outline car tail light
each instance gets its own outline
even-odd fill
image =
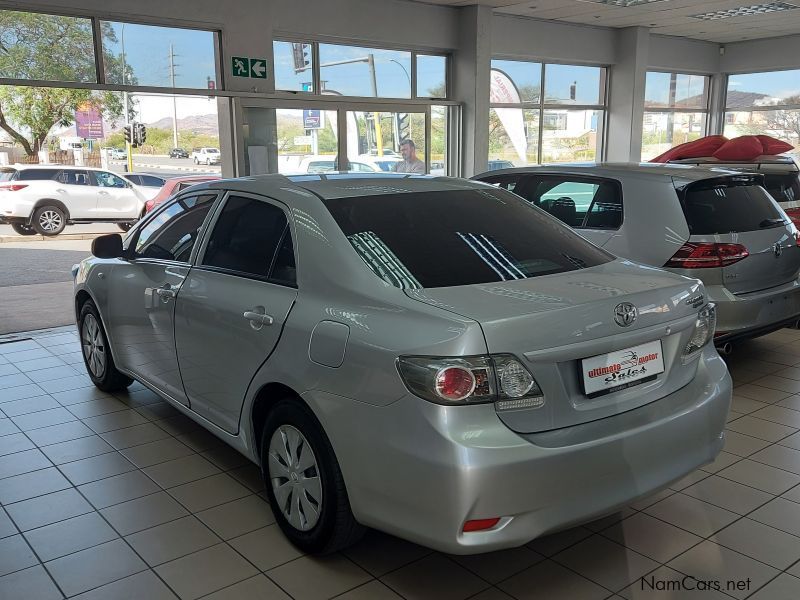
[[[471,532],[482,531],[490,529],[499,523],[500,517],[471,520],[465,522],[463,528],[463,532]]]
[[[748,250],[742,244],[720,243],[692,243],[686,242],[664,266],[674,268],[690,269],[703,268],[715,268],[729,266],[749,256]]]
[[[18,191],[28,187],[28,184],[8,183],[0,184],[0,191]]]
[[[155,204],[154,200],[149,200],[145,202],[145,211],[148,212],[152,210]]]
[[[716,325],[716,309],[715,304],[710,303],[699,311],[692,334],[683,352],[683,359],[686,360],[693,358],[707,343],[713,339]]]
[[[496,410],[507,410],[540,407],[544,402],[543,393],[527,368],[512,355],[505,354],[486,356],[454,357],[401,356],[398,360],[398,370],[404,383],[410,392],[422,398],[436,403],[453,404],[496,402]]]

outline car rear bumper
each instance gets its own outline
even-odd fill
[[[717,333],[715,343],[720,343],[759,336],[793,323],[800,319],[800,283],[795,281],[786,285],[764,291],[738,295],[734,295],[723,286],[707,285],[706,289],[709,300],[717,304]]]
[[[445,408],[408,395],[384,408],[314,391],[304,396],[319,416],[331,440],[344,475],[353,512],[359,522],[447,553],[470,554],[519,546],[539,536],[613,512],[640,497],[651,494],[715,458],[724,443],[723,431],[731,396],[731,381],[725,366],[711,345],[702,352],[695,380],[680,390],[649,405],[612,417],[572,427],[536,434],[518,435],[502,424],[492,404]],[[489,531],[462,533],[466,520],[500,517],[501,521]]]

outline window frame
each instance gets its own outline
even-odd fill
[[[536,164],[543,164],[544,118],[545,112],[549,110],[586,111],[599,111],[602,117],[598,119],[598,138],[600,146],[595,159],[596,163],[605,160],[607,149],[607,132],[609,89],[610,65],[604,64],[584,64],[531,59],[507,58],[501,55],[494,55],[491,60],[520,62],[539,66],[541,70],[540,77],[539,102],[529,101],[523,101],[519,103],[503,104],[489,102],[489,110],[508,108],[516,108],[538,112],[538,136],[536,152]],[[546,69],[548,65],[563,65],[570,66],[591,67],[600,69],[599,96],[600,104],[570,104],[546,102]]]
[[[218,204],[210,213],[210,217],[204,223],[204,229],[200,238],[200,243],[196,245],[192,263],[193,269],[210,272],[223,274],[249,280],[258,281],[287,288],[299,289],[297,241],[296,232],[288,206],[271,197],[255,193],[233,190],[223,190],[217,200]],[[270,267],[270,273],[274,267],[274,263],[288,231],[292,239],[292,249],[295,260],[295,283],[291,284],[285,281],[227,268],[202,264],[212,234],[229,200],[233,196],[264,202],[282,211],[287,223],[276,248]]]

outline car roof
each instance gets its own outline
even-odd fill
[[[607,177],[614,178],[633,175],[648,177],[674,178],[686,181],[694,181],[727,175],[742,175],[737,171],[721,168],[695,167],[697,166],[657,163],[623,163],[601,162],[599,163],[569,163],[536,165],[488,171],[475,176],[480,177],[529,172],[534,173],[560,173],[578,175]]]
[[[109,171],[109,169],[98,168],[96,167],[82,166],[55,164],[44,165],[38,164],[26,164],[14,163],[16,164],[3,166],[3,168],[27,169],[67,169],[95,171]]]
[[[182,182],[193,181],[217,181],[221,179],[221,177],[209,175],[194,175],[192,176],[180,176],[164,178],[166,181],[178,183]]]
[[[763,155],[749,160],[723,160],[712,157],[700,157],[681,159],[670,161],[671,164],[700,164],[740,165],[775,164],[787,164],[796,165],[795,161],[791,156],[779,155]]]
[[[203,188],[232,190],[262,194],[275,190],[294,191],[306,190],[313,193],[324,200],[330,200],[350,197],[383,195],[418,192],[454,191],[467,189],[484,190],[487,186],[483,183],[461,179],[437,176],[395,173],[361,173],[330,172],[322,174],[282,175],[263,175],[215,181],[202,184]]]

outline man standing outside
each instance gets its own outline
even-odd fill
[[[406,173],[425,174],[425,163],[417,157],[415,143],[410,139],[406,139],[400,142],[400,150],[403,160],[398,162],[394,165],[393,172]]]

